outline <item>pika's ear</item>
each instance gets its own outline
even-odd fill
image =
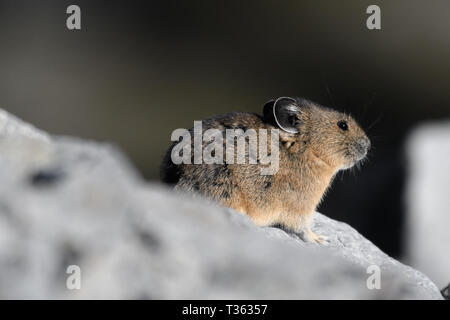
[[[298,127],[301,110],[297,103],[295,99],[288,97],[280,97],[279,99],[273,100],[268,101],[264,106],[263,111],[265,121],[272,124],[289,133],[295,134],[299,132]]]

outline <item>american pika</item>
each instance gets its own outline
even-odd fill
[[[202,121],[202,133],[211,128],[218,129],[225,136],[227,129],[255,130],[266,129],[268,132],[275,129],[278,134],[278,171],[271,175],[261,175],[261,162],[240,164],[219,163],[205,164],[173,163],[172,155],[176,141],[167,151],[161,167],[161,178],[163,182],[174,184],[176,189],[198,193],[247,215],[259,226],[279,226],[294,232],[302,231],[312,242],[325,242],[326,238],[316,234],[310,228],[311,218],[336,173],[340,170],[350,168],[365,157],[370,147],[370,141],[364,132],[352,117],[302,98],[280,97],[265,104],[263,108],[263,116],[251,113],[230,113]],[[194,159],[194,148],[190,152],[189,159]],[[276,150],[269,146],[269,154]],[[248,157],[250,148],[246,148],[245,152]],[[194,138],[189,142],[194,147]],[[234,148],[234,159],[238,148]],[[206,147],[206,143],[202,141],[202,146]],[[267,137],[268,144],[272,141]],[[193,128],[188,132],[193,133]]]

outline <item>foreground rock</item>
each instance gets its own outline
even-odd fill
[[[174,193],[160,186],[145,183],[120,153],[111,146],[78,140],[73,138],[51,137],[2,112],[0,116],[0,298],[109,298],[272,299],[438,299],[442,298],[437,287],[424,275],[388,257],[349,226],[317,214],[314,230],[330,238],[330,246],[324,247],[302,241],[299,237],[275,228],[258,228],[246,217],[230,210]],[[67,269],[71,264],[81,267],[81,290],[70,290],[66,288]],[[376,264],[381,270],[381,290],[368,290],[366,268]]]

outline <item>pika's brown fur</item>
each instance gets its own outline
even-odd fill
[[[312,216],[334,176],[340,170],[349,168],[365,157],[371,143],[365,133],[352,117],[301,98],[282,97],[264,104],[264,116],[248,113],[230,113],[202,121],[203,131],[212,128],[220,129],[225,136],[225,129],[269,129],[279,129],[279,169],[274,175],[260,175],[261,164],[225,164],[186,164],[174,165],[171,159],[171,153],[174,143],[169,149],[161,166],[161,174],[163,182],[175,184],[176,189],[191,191],[203,195],[249,216],[257,225],[264,226],[278,225],[293,231],[303,231],[313,242],[323,242],[325,238],[312,232],[309,225]]]

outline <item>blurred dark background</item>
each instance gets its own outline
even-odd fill
[[[329,216],[349,223],[389,254],[400,258],[402,253],[404,168],[403,142],[410,129],[422,121],[450,117],[450,1],[322,1],[131,1],[0,0],[0,107],[51,133],[115,142],[124,150],[147,179],[158,179],[159,165],[174,128],[191,127],[194,121],[230,111],[259,112],[265,101],[281,95],[302,96],[353,114],[368,131],[374,147],[367,162],[359,172],[341,172],[319,210]],[[69,31],[66,27],[66,8],[71,4],[80,5],[82,13],[82,31]],[[382,30],[371,31],[366,28],[366,8],[372,4],[380,5]]]

